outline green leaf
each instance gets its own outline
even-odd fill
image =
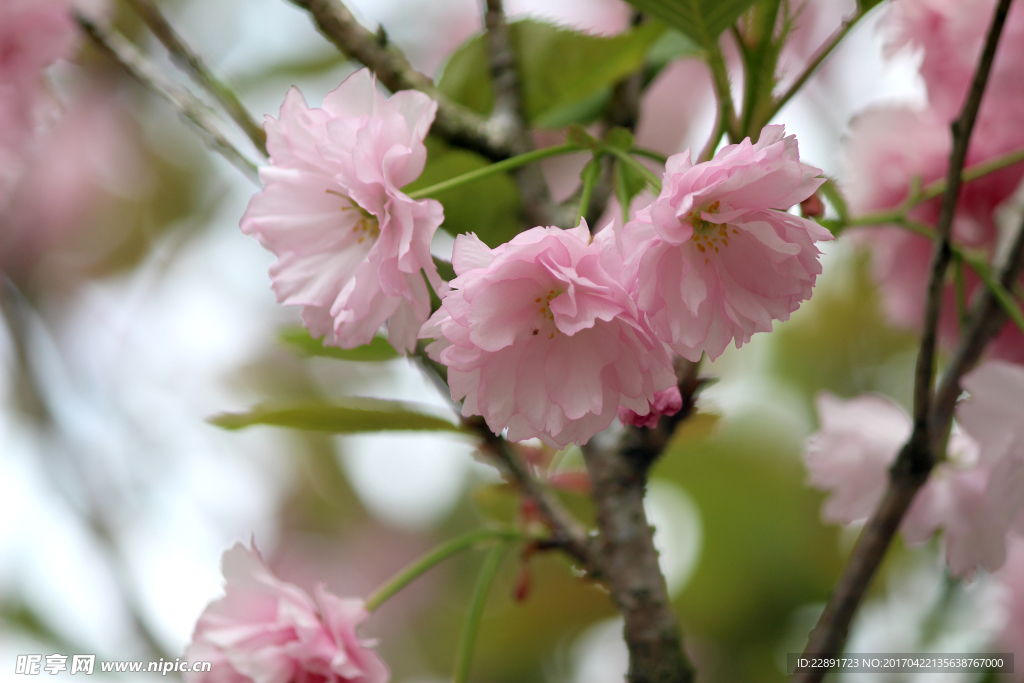
[[[753,4],[754,0],[629,0],[630,4],[671,27],[677,29],[704,47],[710,47],[715,44],[719,35],[731,25]]]
[[[290,346],[306,357],[319,356],[351,361],[373,362],[388,361],[400,356],[384,337],[375,337],[369,344],[351,349],[345,349],[323,345],[321,339],[313,338],[305,328],[288,328],[279,333],[280,341]]]
[[[523,20],[509,24],[510,37],[518,59],[525,112],[529,123],[534,126],[557,128],[573,123],[589,123],[598,118],[607,104],[612,85],[642,67],[648,50],[666,30],[659,22],[648,22],[626,33],[612,37],[594,36],[533,20]],[[493,92],[486,49],[481,35],[476,35],[457,50],[449,60],[438,83],[438,88],[452,99],[484,115],[489,114],[493,106]]]
[[[610,146],[620,149],[627,152],[633,148],[635,140],[632,132],[625,128],[620,127],[616,127],[609,130],[605,137],[605,143]]]
[[[506,173],[499,173],[478,180],[470,184],[439,192],[431,196],[442,203],[445,218],[442,227],[452,235],[473,232],[490,247],[496,247],[518,234],[521,226],[521,206],[518,190],[512,178]],[[489,161],[483,157],[468,151],[450,148],[444,143],[432,137],[427,137],[428,156],[426,167],[418,179],[402,190],[408,192],[427,187],[488,165]]]
[[[661,36],[648,51],[647,62],[654,70],[659,71],[673,61],[677,59],[701,56],[702,51],[700,46],[691,38],[677,30],[671,29],[664,32]]]
[[[366,398],[355,398],[340,402],[309,401],[289,404],[277,403],[260,404],[243,413],[222,413],[207,419],[210,423],[226,429],[233,430],[255,425],[269,425],[303,430],[342,434],[385,431],[462,431],[459,426],[440,417],[422,411],[429,410],[429,406],[406,402]]]

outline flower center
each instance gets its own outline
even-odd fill
[[[352,227],[352,232],[358,236],[358,243],[363,243],[367,237],[376,240],[379,236],[380,232],[378,219],[354,202],[347,196],[339,192],[332,190],[326,190],[327,194],[332,194],[340,197],[349,203],[341,208],[341,212],[350,211],[357,211],[360,215]]]
[[[691,238],[699,252],[705,255],[705,263],[708,263],[710,252],[719,253],[719,247],[727,247],[729,243],[729,230],[734,234],[739,234],[735,228],[731,228],[725,223],[714,223],[701,218],[702,210],[698,209],[689,213],[685,219],[693,228],[693,234]],[[720,201],[715,201],[703,211],[713,214],[718,212],[720,205]]]
[[[542,325],[548,333],[548,338],[553,339],[558,328],[553,324],[554,320],[554,316],[550,309],[550,302],[562,293],[556,289],[551,289],[545,294],[536,298],[535,303],[540,304],[539,311],[542,316],[544,321]],[[536,336],[540,334],[541,328],[534,328],[531,335]]]

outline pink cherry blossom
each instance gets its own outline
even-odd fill
[[[767,126],[756,144],[748,140],[722,148],[713,160],[693,166],[688,152],[668,158],[661,195],[622,228],[623,253],[627,255],[626,281],[635,283],[634,291],[640,310],[647,314],[655,331],[675,352],[695,362],[706,352],[713,361],[733,340],[738,348],[756,332],[771,331],[773,320],[786,320],[810,294],[821,268],[814,242],[832,239],[830,232],[813,222],[785,212],[788,208],[808,197],[822,184],[819,170],[800,162],[795,136],[785,136],[783,126]]]
[[[385,683],[389,677],[388,670],[375,652],[356,636],[355,629],[367,614],[362,600],[337,598],[321,586],[317,587],[314,601],[305,591],[274,576],[258,551],[238,544],[224,554],[222,563],[226,583],[224,597],[210,604],[200,617],[186,655],[189,662],[212,661],[212,671],[187,673],[184,678],[191,683]]]
[[[68,4],[60,0],[4,0],[0,5],[0,208],[23,171],[26,157],[34,140],[35,131],[43,120],[55,113],[55,103],[43,86],[42,71],[57,60],[69,56],[76,37],[75,26],[68,12]]]
[[[953,575],[971,575],[980,566],[992,571],[999,568],[1005,560],[1008,534],[1024,529],[1024,427],[1024,368],[999,361],[989,361],[964,377],[962,384],[972,395],[958,407],[958,421],[963,430],[952,434],[946,459],[935,467],[928,482],[923,486],[904,518],[902,529],[908,542],[921,544],[941,529],[947,561]],[[830,493],[821,513],[825,521],[847,523],[868,517],[882,496],[888,480],[888,470],[911,431],[911,418],[898,406],[879,396],[866,395],[845,401],[824,393],[817,400],[822,429],[810,438],[804,454],[812,485]]]
[[[296,88],[290,89],[277,120],[268,117],[266,124],[271,165],[259,170],[265,188],[253,197],[241,222],[241,231],[254,236],[278,257],[269,272],[280,303],[302,306],[302,319],[315,336],[325,336],[325,343],[348,348],[368,343],[387,320],[390,343],[399,351],[414,348],[418,329],[431,313],[427,279],[436,290],[444,289],[429,251],[432,236],[444,218],[441,205],[433,200],[412,200],[399,189],[419,177],[426,160],[425,139],[437,105],[421,92],[400,91],[387,100],[380,94],[369,70],[358,70],[324,98],[323,108],[309,108]]]
[[[665,390],[656,393],[653,401],[649,402],[649,412],[645,415],[638,415],[635,411],[621,406],[618,411],[618,417],[623,424],[639,427],[656,427],[660,419],[664,415],[673,416],[682,408],[682,397],[678,386],[672,386]]]
[[[650,332],[625,288],[606,270],[619,260],[611,231],[602,232],[592,241],[585,222],[573,230],[537,226],[516,236],[508,243],[491,250],[473,234],[457,236],[452,263],[457,275],[440,308],[422,329],[421,336],[438,339],[427,348],[432,357],[448,366],[448,378],[453,400],[464,399],[463,415],[481,415],[496,434],[508,428],[508,438],[515,441],[536,437],[559,447],[572,443],[583,443],[612,422],[620,405],[645,416],[656,394],[676,383],[667,350]]]

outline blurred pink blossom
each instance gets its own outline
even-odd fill
[[[427,348],[432,357],[447,365],[453,400],[464,399],[463,415],[481,415],[496,434],[508,428],[508,438],[515,441],[536,437],[558,447],[584,442],[611,423],[621,405],[645,416],[657,393],[676,383],[667,349],[651,334],[626,290],[602,263],[602,258],[614,264],[619,258],[609,230],[592,240],[585,222],[571,230],[538,226],[520,234],[506,244],[491,250],[473,234],[456,237],[453,262],[457,276],[438,310],[423,328],[421,336],[438,339]]]
[[[384,683],[389,679],[388,669],[375,653],[355,635],[355,628],[368,616],[362,599],[340,599],[319,586],[315,589],[315,600],[298,587],[280,580],[273,574],[258,551],[238,544],[224,554],[222,564],[226,583],[224,597],[210,604],[199,619],[185,657],[191,662],[209,661],[213,664],[211,672],[187,672],[185,679],[192,683]]]
[[[0,213],[0,268],[19,280],[47,254],[69,243],[79,230],[92,226],[92,220],[99,211],[117,199],[140,199],[153,189],[155,179],[140,146],[137,127],[121,101],[106,84],[91,83],[81,96],[72,101],[64,115],[39,136],[34,154],[30,156],[6,211]],[[90,246],[109,240],[93,233],[89,240]]]
[[[387,320],[390,343],[400,351],[414,348],[417,331],[430,314],[429,290],[422,271],[436,290],[444,289],[429,251],[431,239],[443,219],[442,207],[436,200],[412,200],[399,189],[416,179],[423,170],[427,153],[423,141],[433,120],[437,104],[421,93],[403,90],[386,100],[377,89],[374,77],[365,68],[352,75],[325,97],[323,108],[309,108],[296,88],[289,91],[278,119],[266,118],[271,165],[259,169],[265,188],[253,197],[241,222],[242,231],[255,237],[278,257],[269,272],[280,303],[302,306],[302,318],[314,336],[325,336],[325,343],[349,348],[368,343]]]
[[[854,119],[847,147],[846,175],[850,208],[854,214],[897,207],[906,197],[908,186],[915,177],[926,183],[945,177],[950,147],[949,123],[957,116],[965,98],[995,6],[994,0],[897,0],[891,4],[881,26],[888,36],[887,49],[890,53],[908,47],[922,53],[921,73],[928,88],[928,110],[884,109],[865,113]],[[1018,67],[1024,56],[1024,10],[1012,5],[965,161],[969,167],[1024,146],[1024,127],[1019,125],[1024,112],[1024,72]],[[892,323],[913,328],[920,324],[932,247],[927,239],[891,226],[867,231],[859,238],[872,248],[876,278],[882,289],[884,305]],[[953,222],[953,238],[962,245],[994,253],[999,237],[994,215],[997,207],[1011,198],[1024,176],[1024,164],[1017,164],[964,185]],[[1009,323],[989,349],[993,356],[1024,363],[1024,336]],[[958,331],[954,288],[946,288],[941,336],[948,343],[955,339]],[[919,205],[911,214],[912,219],[931,226],[937,222],[940,203],[937,199]],[[968,297],[981,285],[975,277],[968,275]]]
[[[917,178],[923,185],[945,176],[950,146],[949,126],[932,111],[890,108],[868,111],[854,118],[845,156],[846,195],[851,212],[855,215],[897,207],[906,198],[909,186]],[[893,225],[851,232],[854,239],[871,250],[873,274],[881,289],[883,306],[890,322],[898,326],[914,328],[920,325],[933,246],[927,238]],[[1024,164],[1019,164],[962,186],[952,227],[954,239],[959,245],[994,253],[1000,231],[995,221],[995,208],[1011,198],[1024,173]],[[990,348],[991,354],[1016,362],[1024,362],[1024,339],[1012,323],[1008,324]],[[958,320],[955,289],[952,284],[944,292],[944,306],[940,330],[943,341],[951,344],[958,335]],[[912,219],[927,225],[936,225],[940,207],[940,198],[918,204],[909,214]],[[968,301],[981,282],[969,270],[966,275]],[[987,158],[972,144],[967,157],[967,165],[979,163]]]
[[[1005,561],[1008,533],[1023,530],[1021,510],[1024,505],[1024,368],[1000,361],[989,361],[964,377],[962,384],[972,395],[958,406],[958,421],[964,432],[954,432],[950,439],[947,458],[935,468],[908,511],[901,527],[909,543],[922,543],[942,529],[947,561],[954,576],[972,575],[979,565],[993,572]],[[846,401],[824,393],[817,399],[821,429],[809,438],[804,454],[812,486],[830,492],[821,512],[825,521],[847,523],[868,517],[877,505],[888,482],[888,470],[912,431],[911,419],[902,409],[884,398],[867,394]]]
[[[68,12],[68,4],[61,0],[4,0],[0,5],[0,209],[4,205],[14,185],[22,174],[39,125],[56,113],[56,106],[42,82],[42,71],[57,60],[69,56],[76,38],[75,26]]]
[[[618,417],[622,423],[638,427],[656,427],[660,419],[664,415],[673,416],[682,408],[682,398],[678,386],[672,386],[665,390],[656,393],[654,399],[649,405],[649,412],[645,415],[638,415],[635,411],[621,406],[618,411]]]
[[[621,229],[621,240],[627,259],[625,281],[634,283],[639,308],[648,315],[657,334],[676,352],[694,362],[705,352],[714,361],[733,340],[738,347],[750,340],[753,333],[772,330],[772,320],[785,320],[808,297],[821,268],[814,242],[833,239],[830,233],[816,223],[785,212],[811,194],[823,183],[817,169],[800,162],[795,136],[784,136],[783,126],[766,126],[756,144],[746,140],[723,148],[713,160],[693,166],[688,152],[668,158],[661,195]]]
[[[905,48],[919,51],[922,56],[920,71],[927,87],[930,105],[945,121],[952,121],[959,113],[971,82],[998,0],[894,0],[882,20],[881,27],[886,36],[886,51],[890,54]],[[1011,4],[990,75],[980,114],[981,120],[1003,118],[1002,128],[1009,132],[1012,122],[1024,115],[1024,75],[1019,68],[1024,55],[1024,10],[1015,4]]]
[[[1008,618],[1000,638],[1001,645],[1009,651],[1017,653],[1024,652],[1024,537],[1018,536],[1011,539],[1008,544],[1007,559],[1002,568],[996,573],[996,577],[1004,587],[1006,592]]]

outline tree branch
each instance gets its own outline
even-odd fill
[[[254,183],[259,184],[257,166],[242,154],[231,142],[207,106],[188,91],[164,76],[157,67],[145,58],[132,43],[119,33],[98,25],[80,13],[75,12],[75,19],[86,33],[100,49],[116,61],[138,82],[167,101],[186,119],[193,124],[206,144],[243,172]]]
[[[669,599],[665,580],[660,570],[652,532],[643,505],[646,482],[646,468],[617,452],[588,444],[583,450],[597,509],[597,519],[600,532],[599,555],[613,600],[624,619],[624,637],[629,653],[628,682],[633,683],[688,683],[694,679],[693,671],[683,651],[680,629]]]
[[[699,363],[677,359],[676,371],[683,400],[682,409],[675,416],[663,416],[656,428],[628,428],[617,451],[604,449],[590,443],[582,449],[591,481],[600,532],[599,556],[613,599],[624,618],[624,637],[630,654],[628,680],[632,683],[685,683],[693,680],[694,672],[683,651],[681,632],[670,602],[643,504],[648,469],[663,450],[678,424],[691,415],[697,393],[704,382],[698,378]]]
[[[890,472],[890,482],[879,506],[868,521],[854,549],[849,562],[821,617],[811,634],[804,656],[817,657],[841,652],[854,614],[916,493],[926,481],[936,461],[936,445],[945,439],[948,423],[940,424],[936,418],[951,420],[960,377],[978,357],[985,344],[999,328],[989,318],[1002,318],[1002,310],[991,305],[992,293],[986,292],[972,316],[971,336],[965,336],[956,355],[963,360],[951,366],[943,381],[942,403],[935,406],[944,413],[932,412],[932,390],[937,332],[945,275],[951,256],[950,236],[967,148],[1009,6],[1011,0],[999,0],[967,98],[959,118],[952,124],[953,144],[947,176],[947,183],[936,233],[936,245],[928,288],[924,326],[915,377],[914,428],[911,437],[901,450]],[[815,669],[794,673],[793,683],[818,683],[829,670]],[[1016,263],[1009,263],[1003,277],[1011,277],[1020,266]]]
[[[412,68],[404,56],[382,43],[379,37],[362,26],[340,0],[288,0],[293,4],[309,12],[321,33],[345,54],[373,70],[380,82],[392,91],[414,89],[425,93],[438,103],[437,115],[431,131],[455,145],[475,151],[492,160],[500,160],[514,155],[514,151],[505,139],[489,126],[487,120],[468,109],[451,101],[440,92],[428,77]]]
[[[534,148],[526,118],[522,97],[517,59],[510,38],[501,0],[485,0],[484,22],[486,27],[485,40],[490,62],[490,70],[495,96],[494,107],[489,123],[496,133],[504,137],[509,148],[516,154],[528,152]],[[534,164],[517,169],[512,174],[518,186],[526,219],[530,226],[555,224],[554,206],[551,201],[546,182],[539,167]]]
[[[200,86],[216,99],[254,144],[256,148],[266,156],[266,134],[261,125],[256,122],[231,88],[215,77],[195,51],[188,46],[167,20],[152,0],[127,0],[158,39],[166,48],[175,62]]]
[[[552,544],[561,547],[583,564],[593,578],[604,575],[598,558],[594,556],[586,529],[574,518],[569,514],[551,492],[532,476],[509,442],[500,435],[495,435],[480,417],[463,418],[464,424],[474,429],[482,439],[484,449],[505,467],[515,483],[526,497],[534,501],[539,512],[551,529],[553,535]]]

